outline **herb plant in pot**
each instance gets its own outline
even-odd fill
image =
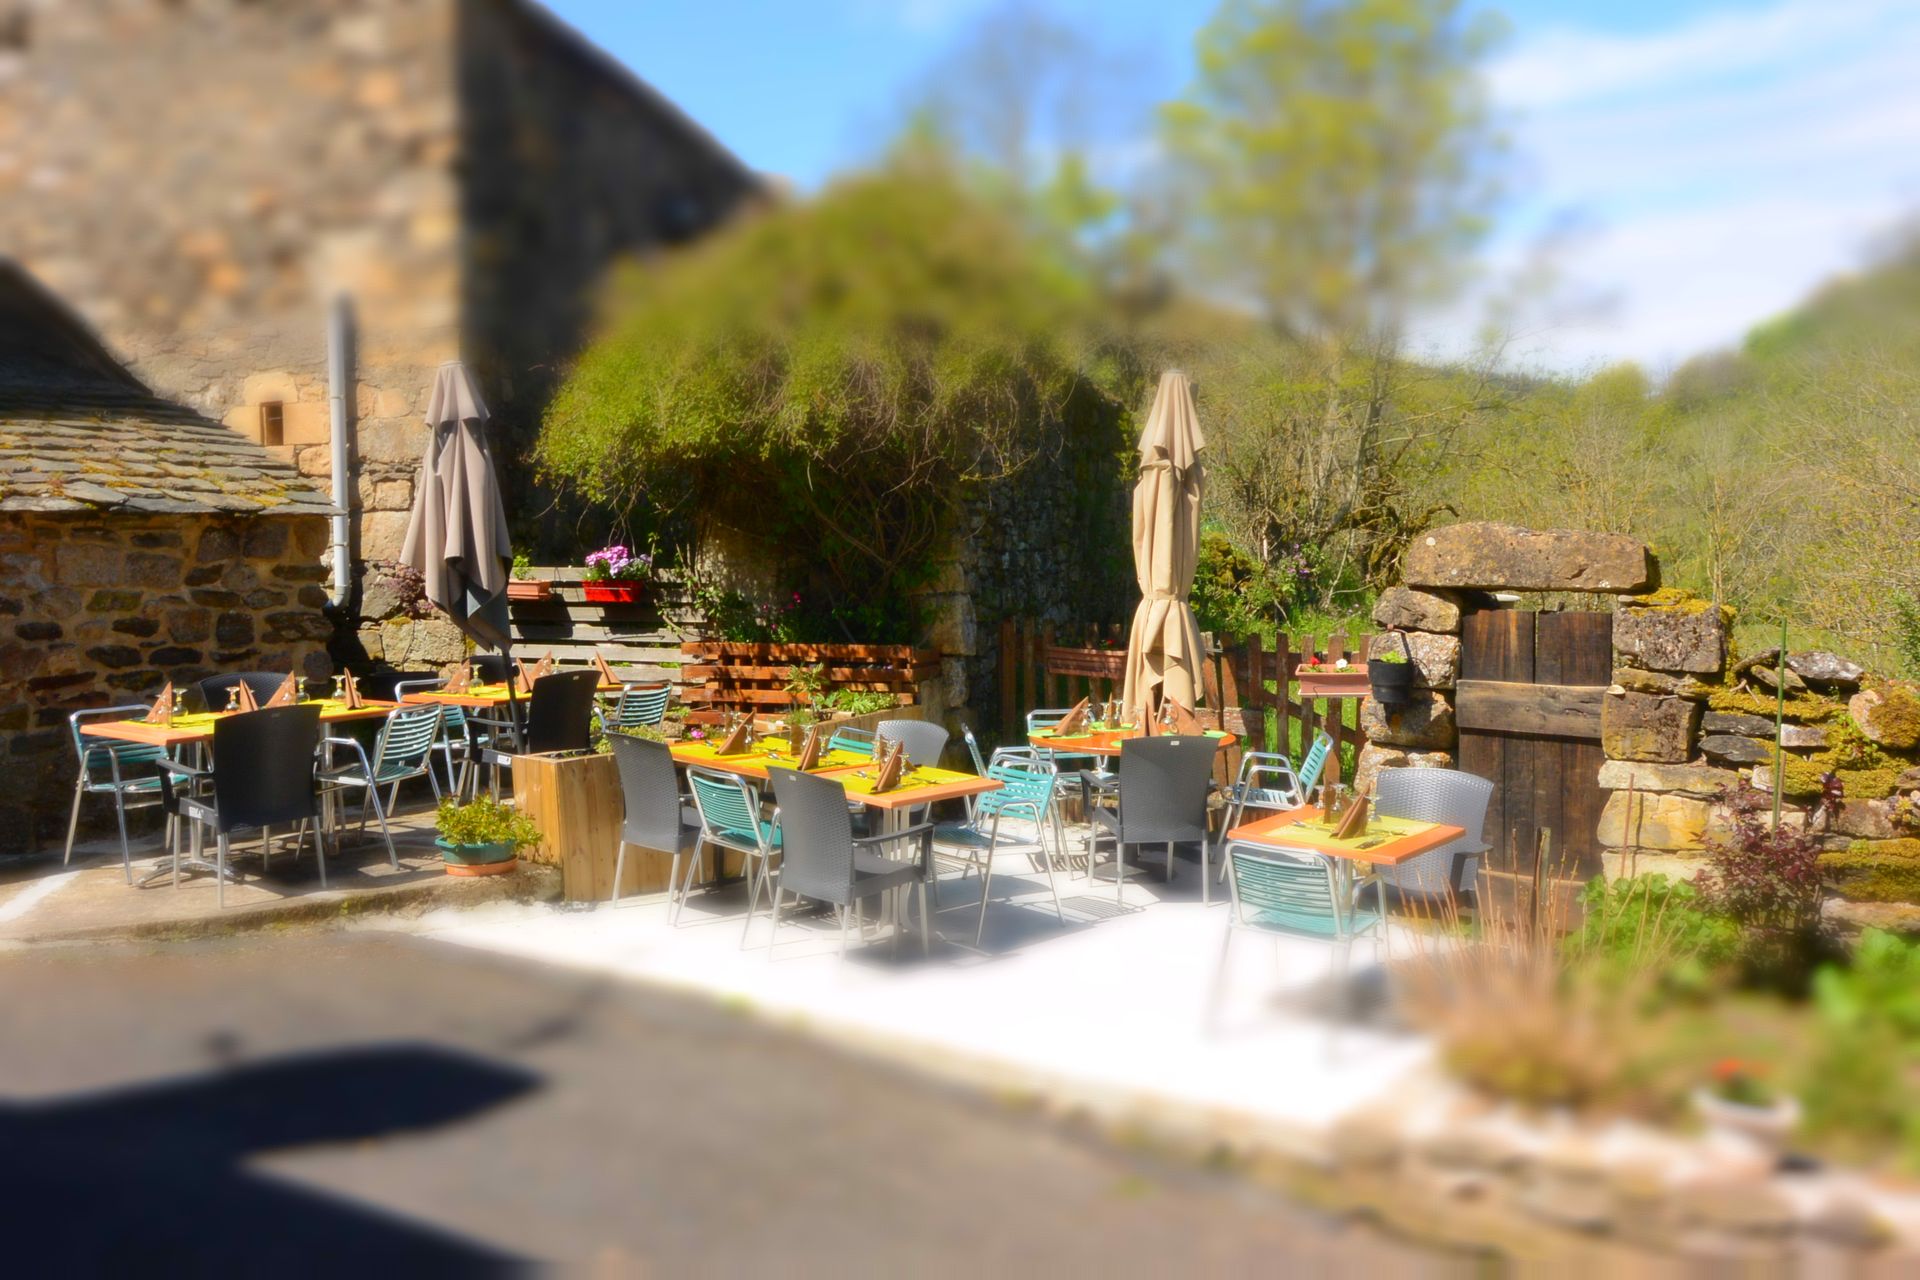
[[[550,598],[552,589],[551,581],[533,578],[530,558],[524,553],[518,553],[513,557],[507,591],[509,601],[538,601]]]
[[[1408,701],[1417,669],[1413,662],[1410,648],[1404,634],[1396,630],[1392,634],[1399,639],[1401,647],[1398,652],[1389,649],[1369,657],[1366,667],[1370,689],[1375,700],[1384,704],[1398,704]]]
[[[491,798],[482,797],[462,806],[451,800],[441,801],[435,825],[439,834],[436,844],[441,848],[447,873],[455,875],[490,875],[513,871],[519,849],[540,843],[540,832],[529,817]]]
[[[612,544],[585,557],[584,587],[585,599],[591,603],[633,603],[638,601],[642,584],[652,566],[652,558],[648,553],[635,551],[623,545]]]

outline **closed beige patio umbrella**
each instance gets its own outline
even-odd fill
[[[470,374],[459,361],[449,361],[438,368],[425,417],[431,432],[417,480],[410,520],[402,551],[401,561],[422,575],[426,597],[479,645],[506,654],[510,641],[506,588],[509,574],[510,542],[504,506],[484,430],[489,413]]]
[[[1132,533],[1137,579],[1142,596],[1130,632],[1122,705],[1139,711],[1153,707],[1156,694],[1193,710],[1201,685],[1202,641],[1188,602],[1197,561],[1204,469],[1199,456],[1205,446],[1187,378],[1181,371],[1164,372],[1139,445],[1140,472],[1134,495]]]

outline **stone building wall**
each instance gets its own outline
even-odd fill
[[[76,764],[66,719],[70,711],[151,699],[168,679],[180,685],[223,670],[274,670],[324,678],[329,672],[324,643],[332,625],[321,612],[325,519],[318,517],[119,514],[0,514],[0,752],[6,760],[8,785],[0,799],[0,854],[27,851],[63,839]]]
[[[585,341],[609,264],[623,257],[683,245],[728,218],[760,190],[760,181],[702,130],[619,63],[523,0],[464,0],[457,25],[461,153],[468,158],[459,198],[463,240],[461,311],[462,348],[494,412],[510,508],[519,518],[514,532],[536,559],[576,552],[580,538],[572,520],[542,519],[549,502],[519,461],[569,360]]]
[[[320,483],[330,483],[325,312],[336,293],[352,299],[355,559],[395,559],[401,546],[426,433],[420,419],[435,366],[451,358],[470,358],[502,423],[507,476],[559,370],[579,346],[597,278],[619,254],[680,242],[728,214],[756,183],[737,161],[633,77],[525,0],[186,0],[63,0],[25,8],[17,47],[0,47],[0,247],[75,307],[146,384],[258,440],[265,403],[281,404],[283,452]],[[533,529],[542,501],[508,493]]]

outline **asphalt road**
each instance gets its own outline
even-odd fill
[[[1470,1260],[1416,1250],[1356,1223],[1311,1212],[1237,1179],[1165,1163],[1079,1135],[1000,1102],[930,1083],[726,1009],[394,935],[312,933],[164,945],[62,949],[0,955],[0,1219],[9,1274],[491,1275],[524,1273],[550,1263],[599,1275],[1465,1276],[1485,1273]]]

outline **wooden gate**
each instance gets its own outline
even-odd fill
[[[1456,693],[1460,767],[1495,783],[1484,832],[1491,849],[1483,865],[1482,889],[1496,901],[1531,912],[1536,873],[1561,896],[1561,920],[1577,919],[1571,900],[1583,884],[1602,869],[1597,827],[1607,795],[1597,784],[1602,763],[1601,705],[1612,670],[1611,613],[1488,609],[1468,612],[1463,618],[1460,676]],[[1540,831],[1551,831],[1547,866],[1535,867]]]

